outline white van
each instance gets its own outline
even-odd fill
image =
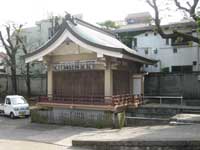
[[[29,105],[23,96],[15,95],[7,95],[5,99],[4,104],[0,104],[0,112],[1,112],[6,115],[10,116],[11,119],[12,117],[12,119],[16,117],[24,116],[26,117],[30,116],[30,112]]]

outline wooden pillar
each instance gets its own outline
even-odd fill
[[[112,96],[113,94],[113,71],[110,69],[106,69],[104,75],[104,90],[105,96]]]
[[[113,94],[113,71],[111,69],[111,61],[110,57],[107,57],[106,60],[106,68],[104,72],[104,95],[107,96],[112,96]]]
[[[47,82],[48,87],[47,90],[48,88],[47,95],[48,93],[48,97],[52,97],[53,93],[53,68],[51,64],[49,64],[48,67],[48,84]]]
[[[130,90],[129,92],[132,96],[133,92],[133,72],[131,70],[129,73],[129,84]]]

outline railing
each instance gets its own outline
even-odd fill
[[[183,96],[144,96],[143,99],[158,99],[160,104],[163,104],[163,99],[180,99],[180,104],[183,105]]]
[[[142,97],[140,96],[136,96],[128,94],[123,94],[123,95],[105,96],[51,96],[53,95],[45,96],[41,96],[38,98],[38,102],[56,103],[67,104],[77,104],[94,105],[110,105],[114,106],[119,105],[125,105],[136,104],[142,103]]]

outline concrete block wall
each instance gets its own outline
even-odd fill
[[[193,72],[189,73],[151,73],[146,76],[145,77],[144,87],[145,87],[144,91],[145,95],[162,96],[182,96],[187,99],[199,99],[200,97],[200,72]]]
[[[60,108],[45,108],[43,109],[33,109],[31,112],[31,121],[33,122],[42,123],[57,124],[70,125],[74,126],[93,127],[97,128],[114,127],[119,127],[119,125],[118,116],[114,114],[115,113],[109,111],[93,110],[70,109]]]
[[[46,79],[46,75],[40,75],[37,77],[31,77],[31,92],[32,96],[45,95],[46,95],[46,87],[47,83]],[[1,98],[6,95],[8,94],[12,94],[12,85],[11,76],[9,75],[2,75],[4,74],[0,75],[0,96]],[[17,84],[18,94],[23,95],[25,96],[27,93],[27,89],[25,77],[18,75],[17,76]]]

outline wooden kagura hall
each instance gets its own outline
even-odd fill
[[[41,47],[32,53],[26,55],[25,59],[26,63],[41,60],[41,58],[48,68],[48,95],[40,97],[38,103],[39,108],[32,111],[32,120],[38,122],[42,121],[48,123],[56,123],[85,126],[92,126],[96,127],[101,126],[113,126],[116,122],[116,114],[123,112],[127,107],[136,106],[140,101],[140,97],[143,93],[143,81],[142,68],[144,64],[154,64],[155,61],[139,55],[135,50],[131,49],[119,41],[113,33],[106,31],[77,18],[75,18],[68,14],[63,21],[59,29],[55,35]],[[41,109],[41,107],[45,108],[47,109]]]

